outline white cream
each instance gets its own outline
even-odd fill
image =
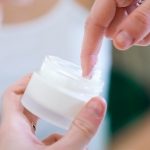
[[[29,83],[25,93],[22,100],[23,105],[30,111],[39,117],[50,122],[51,123],[63,128],[67,129],[74,118],[81,109],[83,106],[91,97],[99,95],[100,92],[102,88],[102,83],[100,79],[100,73],[96,72],[94,77],[91,79],[86,79],[81,76],[81,68],[78,66],[72,63],[62,59],[52,56],[47,56],[39,72],[35,72],[32,77]]]

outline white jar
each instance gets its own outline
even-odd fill
[[[54,56],[48,56],[45,60],[40,70],[40,71],[33,73],[32,77],[28,85],[24,95],[22,99],[22,104],[31,112],[41,118],[61,128],[68,129],[75,116],[77,115],[83,106],[91,97],[99,95],[102,88],[102,83],[100,79],[100,72],[96,72],[92,79],[86,79],[82,77],[81,72],[81,68],[78,66],[68,61],[58,58]]]

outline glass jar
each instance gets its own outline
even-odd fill
[[[90,79],[83,78],[81,74],[81,68],[78,66],[68,61],[58,58],[54,56],[47,56],[41,68],[38,72],[34,72],[25,92],[25,93],[22,99],[22,104],[31,112],[36,115],[40,118],[46,120],[51,123],[55,125],[64,129],[68,129],[75,116],[76,116],[84,105],[91,97],[99,95],[102,89],[102,82],[100,78],[100,72],[95,72],[93,77]]]

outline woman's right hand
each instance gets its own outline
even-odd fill
[[[90,76],[91,73],[97,61],[98,55],[103,37],[106,36],[110,38],[113,42],[116,48],[117,48],[121,50],[125,50],[134,45],[136,45],[145,46],[150,44],[150,0],[143,0],[143,4],[137,7],[138,3],[142,0],[95,0],[95,3],[92,8],[89,16],[86,23],[85,27],[85,31],[82,50],[81,56],[81,60],[83,71],[83,76]]]

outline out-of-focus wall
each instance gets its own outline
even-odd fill
[[[122,52],[119,51],[114,48],[113,53],[113,66],[118,69],[129,75],[133,78],[139,83],[142,84],[147,90],[149,94],[150,92],[150,47],[137,47],[137,46],[129,49],[128,51]]]
[[[111,89],[111,93],[110,98],[111,104],[110,108],[111,116],[111,122],[112,126],[116,126],[116,130],[114,134],[113,132],[110,150],[142,150],[140,149],[146,150],[150,150],[150,142],[149,144],[150,134],[149,129],[150,125],[150,121],[149,119],[150,115],[149,111],[150,99],[150,66],[149,68],[150,60],[150,47],[139,47],[135,46],[137,47],[133,47],[126,51],[119,51],[114,48],[113,53],[113,73],[112,77],[113,81],[113,85]]]
[[[121,133],[117,135],[113,138],[109,148],[109,150],[149,150],[150,148],[150,141],[149,143],[150,135],[150,121],[149,116],[150,118],[150,112],[148,112],[148,113],[142,116],[143,117],[129,126],[125,130],[121,131]]]

